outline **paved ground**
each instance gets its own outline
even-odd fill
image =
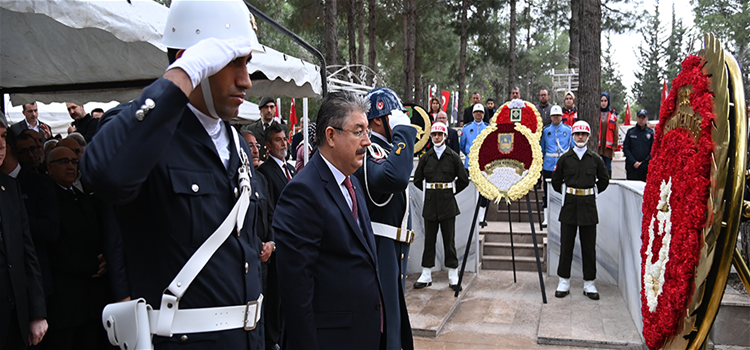
[[[454,311],[437,334],[436,338],[414,336],[416,349],[581,349],[577,347],[551,345],[541,345],[537,343],[540,330],[540,320],[543,310],[542,299],[537,272],[517,272],[517,283],[513,283],[513,275],[511,271],[497,271],[483,270],[477,275],[464,295],[459,300]],[[452,291],[441,286],[427,293],[434,299],[438,297],[453,299]],[[545,275],[545,283],[552,284],[547,286],[548,307],[561,300],[555,300],[553,291],[557,283],[557,278],[547,282]],[[594,301],[570,296],[567,305],[599,305]],[[410,308],[410,314],[421,312],[417,306],[413,311],[409,299],[416,300],[413,293],[423,293],[424,289],[417,291],[407,288],[407,302]],[[602,296],[602,300],[608,303],[620,296],[615,285],[605,289],[609,292],[617,292],[616,296]],[[558,324],[563,329],[576,328],[568,314],[568,321]],[[413,283],[419,275],[414,275],[407,278],[407,283]],[[623,320],[624,324],[634,328],[630,318]],[[572,292],[580,293],[580,286],[574,285]],[[580,325],[583,327],[591,326],[592,319]],[[596,343],[589,343],[588,349],[599,347]],[[612,348],[612,345],[602,344],[599,348]],[[547,323],[545,327],[554,330],[554,325]],[[604,293],[604,289],[599,290]]]

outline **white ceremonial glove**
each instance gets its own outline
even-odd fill
[[[207,38],[190,47],[183,52],[182,56],[169,66],[167,70],[176,68],[180,68],[186,72],[189,77],[194,88],[203,80],[217,73],[232,61],[239,57],[243,57],[249,55],[252,49],[252,43],[250,39],[246,37],[240,37],[236,38],[222,40],[214,38]]]
[[[393,110],[390,115],[389,118],[389,124],[392,131],[396,126],[403,125],[410,125],[411,123],[410,119],[406,114],[399,110]]]

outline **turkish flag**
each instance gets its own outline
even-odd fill
[[[442,90],[442,111],[447,113],[447,109],[450,96],[450,92]]]
[[[293,126],[297,124],[298,121],[296,111],[295,104],[295,100],[296,99],[292,98],[291,103],[289,120],[289,124]]]
[[[629,106],[629,101],[626,105],[626,109],[624,119],[624,125],[631,125],[631,117],[632,119],[631,112]]]
[[[663,82],[663,87],[662,91],[661,102],[662,105],[667,98],[668,94],[667,83],[666,78]]]
[[[280,113],[281,99],[279,98],[277,98],[276,105],[277,107],[275,113],[274,120],[279,123],[280,123],[281,125],[282,121],[280,117]]]

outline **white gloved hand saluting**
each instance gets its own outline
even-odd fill
[[[167,71],[176,68],[181,68],[189,77],[194,89],[203,80],[217,73],[231,62],[237,58],[246,56],[250,54],[252,49],[252,43],[250,39],[246,37],[237,37],[239,38],[225,39],[207,38],[190,47],[183,52],[182,56],[169,66]]]
[[[393,110],[390,115],[389,118],[389,124],[392,131],[396,126],[403,125],[410,125],[411,123],[410,119],[406,114],[399,110]]]

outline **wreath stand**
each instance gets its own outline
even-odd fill
[[[462,289],[461,286],[473,238],[473,235],[477,222],[480,205],[483,199],[484,198],[480,194],[476,204],[471,226],[460,272],[457,286],[455,289],[454,297],[458,297],[459,293]],[[531,205],[528,192],[526,195],[527,211],[532,232],[532,237],[534,248],[535,256],[539,279],[543,303],[546,304],[547,302],[545,286],[543,278],[542,268],[539,254],[533,215],[531,211]],[[513,262],[514,280],[514,284],[516,281],[516,276],[514,252],[512,237],[512,223],[511,225],[511,249]],[[509,215],[510,213],[510,208],[508,207]]]

